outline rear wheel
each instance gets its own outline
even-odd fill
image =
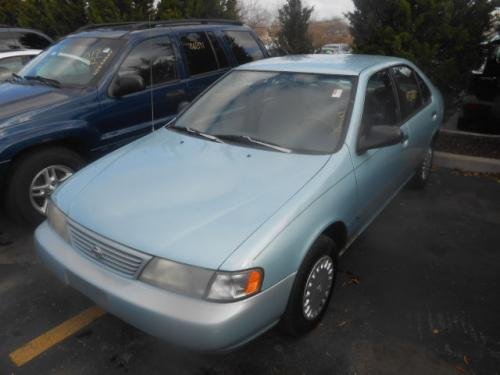
[[[434,154],[432,145],[430,145],[426,152],[423,160],[417,169],[412,181],[412,186],[417,189],[423,189],[426,185],[430,176],[433,158],[433,154]]]
[[[286,310],[281,319],[280,324],[281,330],[294,336],[299,336],[307,333],[316,327],[322,319],[326,311],[331,298],[335,281],[337,271],[335,247],[335,243],[328,237],[322,235],[316,240],[303,262],[297,274],[291,293]]]
[[[63,182],[84,165],[84,161],[79,155],[72,151],[62,147],[51,147],[33,151],[23,156],[15,163],[8,187],[7,194],[7,203],[10,213],[16,218],[27,222],[31,224],[37,224],[42,221],[45,215],[48,199],[54,190]]]

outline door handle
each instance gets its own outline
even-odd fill
[[[435,121],[437,120],[437,113],[438,112],[434,111],[431,116],[432,120]]]

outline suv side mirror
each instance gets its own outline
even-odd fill
[[[383,125],[379,125],[370,127],[368,131],[359,138],[358,145],[358,152],[363,153],[368,150],[378,148],[394,145],[402,142],[405,140],[405,136],[399,127]]]
[[[117,78],[112,87],[111,92],[112,96],[118,97],[122,97],[129,94],[137,92],[142,91],[146,88],[143,78],[138,75],[127,75],[122,77]]]

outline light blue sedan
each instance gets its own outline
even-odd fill
[[[268,59],[238,67],[221,79],[165,127],[93,163],[65,182],[53,195],[48,208],[48,220],[36,230],[36,242],[41,258],[56,275],[109,311],[145,331],[176,344],[199,350],[226,350],[237,347],[279,323],[284,331],[298,336],[314,329],[326,312],[338,270],[337,259],[411,178],[413,185],[423,187],[428,179],[433,155],[432,145],[443,116],[443,97],[424,74],[409,61],[390,57],[353,55],[311,55]]]

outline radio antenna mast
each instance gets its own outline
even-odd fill
[[[155,131],[154,120],[154,102],[153,81],[153,64],[154,62],[151,58],[150,65],[150,93],[151,113],[151,131],[153,132]],[[151,22],[151,14],[149,14],[148,21],[149,30],[151,31],[152,27]]]

